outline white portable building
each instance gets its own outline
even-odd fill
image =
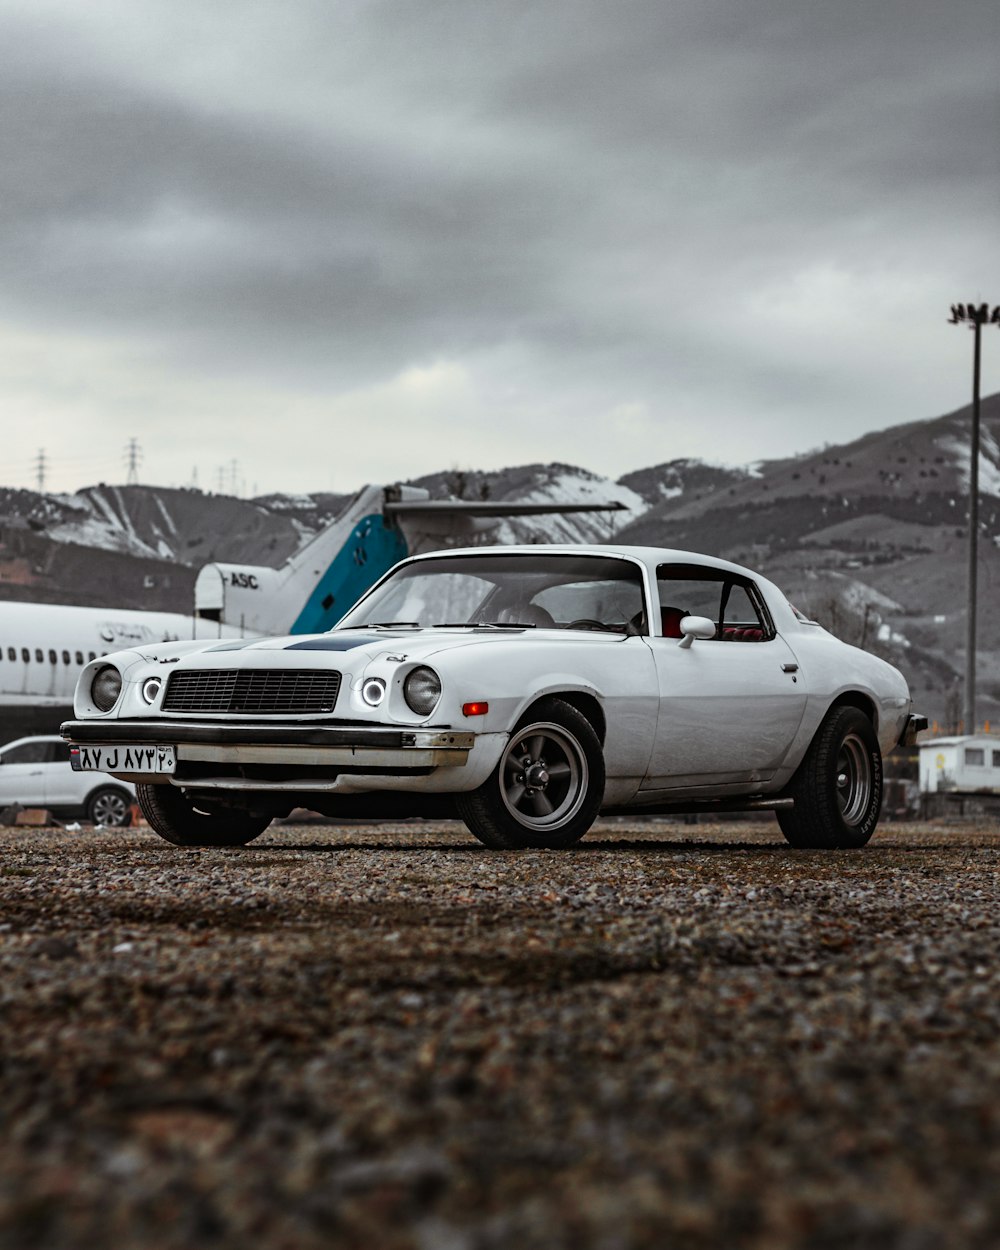
[[[986,792],[1000,792],[1000,736],[989,734],[972,735],[936,738],[919,744],[919,771],[920,789],[923,794],[939,791]]]

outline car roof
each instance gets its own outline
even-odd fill
[[[682,549],[671,549],[638,545],[592,544],[522,544],[518,545],[499,545],[441,549],[410,557],[413,562],[442,557],[496,555],[542,555],[546,554],[591,555],[638,561],[654,571],[658,565],[673,563],[692,563],[740,574],[759,580],[763,575],[752,569],[718,557]]]
[[[0,745],[0,751],[4,751],[11,747],[31,742],[60,742],[64,741],[60,735],[56,734],[48,735],[31,735],[8,741]]]

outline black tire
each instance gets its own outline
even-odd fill
[[[87,820],[95,825],[124,828],[131,824],[133,799],[128,792],[116,787],[102,787],[88,796],[85,809]]]
[[[593,824],[604,796],[605,768],[601,744],[591,724],[578,710],[563,700],[553,697],[542,700],[531,709],[514,730],[493,773],[477,790],[456,795],[457,811],[472,833],[491,849],[564,848],[580,840]]]
[[[860,710],[851,706],[840,706],[831,710],[820,726],[787,792],[795,801],[794,809],[777,811],[778,821],[786,840],[794,847],[807,849],[852,849],[864,846],[872,835],[878,822],[882,801],[883,779],[881,753],[872,722]]]
[[[176,845],[191,847],[219,847],[245,845],[261,834],[271,822],[271,817],[257,816],[235,809],[204,807],[181,789],[168,784],[151,784],[141,783],[136,786],[138,805],[152,829],[166,840]]]

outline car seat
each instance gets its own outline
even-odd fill
[[[530,625],[540,628],[556,628],[555,620],[549,612],[539,605],[532,603],[527,604],[506,606],[497,613],[496,621],[500,624],[519,624]]]
[[[689,614],[686,610],[666,605],[661,605],[661,612],[662,632],[664,637],[679,638],[683,636],[680,627],[680,621]]]

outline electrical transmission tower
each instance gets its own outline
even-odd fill
[[[142,458],[142,451],[137,439],[133,437],[129,441],[125,450],[125,457],[127,468],[126,485],[139,485],[138,468]]]
[[[47,463],[46,454],[44,449],[40,449],[37,455],[35,465],[37,488],[39,493],[44,493],[47,468]]]

